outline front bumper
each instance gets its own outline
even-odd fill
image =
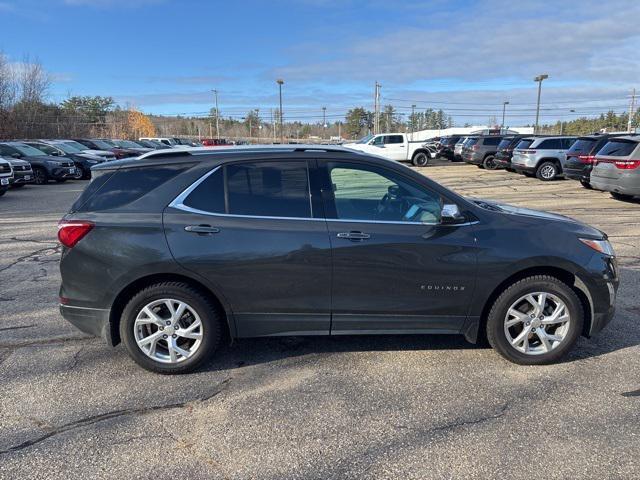
[[[60,303],[60,312],[63,318],[72,324],[77,328],[83,332],[92,335],[102,337],[109,345],[113,345],[110,328],[110,310],[106,309],[99,309],[66,305]]]
[[[76,170],[75,166],[71,167],[55,167],[49,171],[49,176],[54,179],[67,179],[74,178],[76,174]]]
[[[13,184],[24,184],[33,183],[35,180],[33,175],[33,171],[29,170],[25,171],[14,171],[14,180]]]

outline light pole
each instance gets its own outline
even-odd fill
[[[218,97],[218,93],[217,89],[213,89],[212,92],[214,93],[215,97],[215,103],[216,115],[215,119],[216,123],[216,138],[218,139],[220,138],[219,133],[219,118]]]
[[[280,134],[280,138],[281,144],[284,144],[284,137],[283,122],[282,99],[282,85],[284,84],[284,80],[282,79],[277,79],[276,81],[279,87],[279,112]]]
[[[325,135],[326,137],[326,126],[327,128],[326,121],[326,106],[324,106],[322,107],[323,113],[323,139]]]
[[[535,77],[534,80],[536,82],[538,82],[537,103],[536,114],[536,118],[534,130],[534,133],[538,134],[539,124],[539,115],[540,105],[541,89],[542,81],[549,78],[548,74],[543,74]]]
[[[504,129],[505,119],[506,105],[510,104],[509,103],[509,101],[505,101],[504,103],[503,101],[503,107],[502,118],[501,129]]]

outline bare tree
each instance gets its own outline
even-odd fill
[[[16,87],[14,73],[10,66],[10,65],[6,56],[3,52],[0,52],[0,111],[7,111],[12,107],[15,100]]]

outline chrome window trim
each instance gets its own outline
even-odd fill
[[[218,165],[210,171],[197,180],[176,197],[168,206],[169,207],[190,213],[205,215],[214,217],[231,218],[247,218],[256,219],[279,220],[315,221],[345,223],[391,224],[433,226],[446,226],[457,227],[473,225],[478,223],[478,221],[467,222],[458,224],[445,224],[432,222],[428,223],[418,222],[394,221],[369,220],[355,219],[338,219],[307,217],[264,216],[232,214],[211,212],[193,208],[184,204],[184,200],[203,182],[211,175],[224,166]],[[310,179],[308,179],[309,187],[310,192]],[[310,170],[307,168],[308,176]]]

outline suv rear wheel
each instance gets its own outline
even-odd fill
[[[517,364],[528,365],[546,364],[556,362],[572,348],[582,330],[584,315],[582,304],[573,290],[567,285],[555,277],[541,275],[529,277],[510,285],[495,301],[490,311],[487,321],[487,338],[492,347],[505,358]]]
[[[120,324],[120,335],[130,355],[134,361],[144,368],[159,373],[187,373],[193,371],[210,358],[220,344],[222,329],[222,319],[217,307],[204,295],[189,285],[181,282],[167,282],[150,286],[142,290],[131,299],[123,311]]]
[[[536,177],[541,180],[546,181],[554,180],[558,173],[558,167],[554,162],[550,161],[543,161],[538,167],[536,171]]]
[[[483,164],[484,168],[488,170],[494,170],[498,167],[496,163],[495,162],[494,157],[493,155],[489,155],[484,159]]]

